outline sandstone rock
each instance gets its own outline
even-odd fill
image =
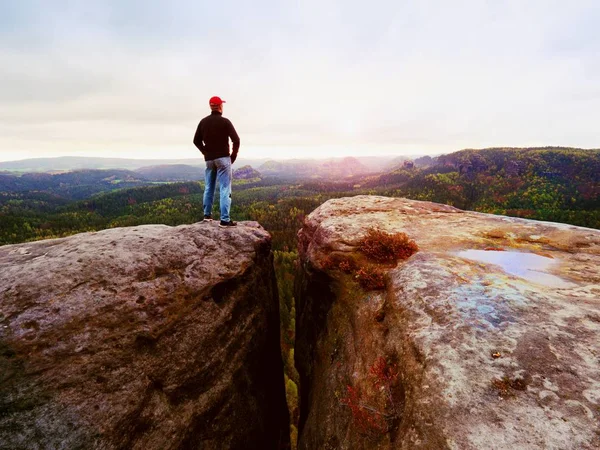
[[[600,230],[463,211],[445,205],[383,197],[359,196],[328,201],[308,216],[299,236],[301,269],[297,286],[297,325],[296,364],[301,377],[300,449],[600,449]],[[383,267],[387,274],[387,290],[363,292],[349,275],[328,264],[329,256],[357,253],[357,243],[371,226],[390,233],[404,232],[418,244],[420,251],[395,266]]]
[[[279,345],[278,302],[268,233],[254,222],[246,222],[233,229],[222,229],[214,222],[174,227],[151,225],[81,234],[66,238],[0,247],[0,448],[21,449],[159,449],[284,448],[289,445],[289,427]]]

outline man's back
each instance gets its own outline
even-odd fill
[[[210,115],[202,119],[199,124],[194,139],[194,143],[198,149],[202,152],[206,161],[213,160],[218,158],[230,156],[229,151],[229,138],[233,141],[232,160],[235,160],[240,144],[240,140],[234,127],[230,120],[223,117],[221,113],[217,111],[212,111]]]

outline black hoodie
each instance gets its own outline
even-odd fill
[[[240,146],[240,139],[233,125],[229,119],[222,117],[222,113],[217,111],[212,111],[210,115],[202,119],[199,124],[196,131],[193,142],[196,147],[201,151],[204,156],[205,161],[213,160],[218,158],[230,156],[229,149],[229,138],[231,138],[233,145],[231,156],[232,163],[237,158],[237,154]]]

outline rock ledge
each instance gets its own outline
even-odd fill
[[[301,378],[300,448],[380,449],[600,449],[600,230],[463,211],[448,206],[394,198],[360,196],[328,201],[308,216],[299,234],[301,270],[297,287],[297,330],[296,362]],[[404,232],[419,245],[420,251],[387,271],[387,290],[363,292],[349,276],[326,265],[328,255],[357,252],[356,245],[371,226],[390,233]],[[391,381],[385,382],[381,373],[388,373]],[[496,260],[481,258],[495,254]]]
[[[285,448],[289,442],[289,428],[279,345],[279,314],[269,234],[256,223],[246,222],[233,229],[220,229],[215,222],[174,227],[151,225],[80,234],[67,238],[0,247],[0,448],[172,449],[179,448],[246,448],[249,440],[261,448]]]

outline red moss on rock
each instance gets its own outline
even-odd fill
[[[404,233],[398,233],[392,234],[372,228],[367,231],[366,235],[359,243],[359,250],[369,258],[380,263],[391,263],[406,259],[419,250],[418,245]]]

